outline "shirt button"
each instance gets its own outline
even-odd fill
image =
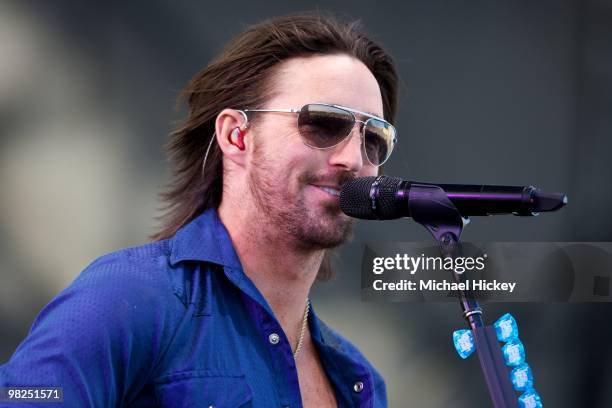
[[[280,338],[278,334],[277,333],[273,333],[269,335],[269,342],[274,345],[278,344],[278,343],[280,340]]]
[[[364,386],[363,382],[359,381],[357,381],[354,385],[354,387],[353,388],[356,393],[360,393],[363,390]]]

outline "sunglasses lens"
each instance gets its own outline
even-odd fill
[[[372,118],[366,122],[364,140],[366,155],[371,164],[378,166],[382,165],[389,157],[393,149],[396,137],[396,130],[392,125],[387,122]]]
[[[355,123],[353,115],[349,112],[342,109],[331,106],[316,104],[310,104],[303,107],[300,111],[298,118],[298,129],[306,144],[312,147],[319,148],[328,148],[336,145],[342,141],[351,131]]]

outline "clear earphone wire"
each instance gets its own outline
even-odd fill
[[[216,132],[213,132],[213,134],[210,141],[208,146],[203,160],[202,169],[202,174],[204,174],[207,160],[211,147],[213,143],[216,138]]]

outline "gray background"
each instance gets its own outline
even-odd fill
[[[37,312],[97,256],[121,247],[140,244],[154,231],[158,188],[169,179],[161,146],[184,111],[173,108],[178,91],[231,39],[247,25],[273,15],[319,7],[362,19],[366,27],[396,57],[403,83],[398,125],[400,141],[386,173],[420,181],[504,184],[533,184],[548,190],[568,192],[571,204],[562,212],[533,218],[499,217],[473,220],[464,234],[466,240],[515,241],[612,241],[612,166],[608,160],[612,147],[612,6],[611,1],[425,1],[389,2],[358,0],[347,2],[165,2],[153,0],[144,2],[3,1],[0,10],[0,361],[7,360],[26,333]],[[428,240],[425,230],[408,220],[382,223],[362,222],[352,243],[337,252],[338,273],[331,282],[317,285],[313,294],[314,305],[321,317],[357,344],[386,377],[390,406],[447,407],[490,406],[476,358],[462,361],[454,354],[451,331],[464,327],[457,304],[366,304],[360,302],[359,261],[361,241]],[[516,316],[539,393],[548,407],[612,407],[612,304],[494,304],[485,309],[489,322],[508,310]]]

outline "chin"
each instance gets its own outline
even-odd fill
[[[351,239],[353,227],[355,220],[348,217],[338,210],[335,214],[326,213],[320,216],[314,215],[310,217],[310,221],[299,230],[299,238],[305,247],[320,249],[330,249],[338,246],[346,242]]]

